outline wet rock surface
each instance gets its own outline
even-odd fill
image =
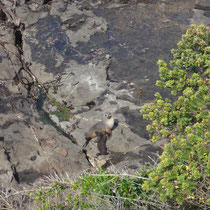
[[[89,1],[83,0],[77,1],[57,0],[47,1],[1,0],[0,5],[0,119],[0,182],[7,187],[14,187],[27,186],[44,176],[53,173],[65,173],[74,174],[88,169],[92,166],[102,166],[107,169],[113,165],[120,168],[125,167],[134,171],[146,162],[153,162],[162,151],[161,142],[154,144],[150,142],[146,129],[146,122],[138,112],[144,104],[153,100],[153,95],[157,90],[154,83],[158,78],[158,69],[156,63],[158,59],[168,60],[170,56],[170,50],[175,47],[181,36],[192,23],[209,25],[209,2],[204,0],[200,1],[191,0],[183,1],[154,0],[146,1],[141,0],[123,1]],[[96,122],[100,121],[105,112],[112,112],[116,122],[112,134],[107,141],[108,155],[97,156],[97,142],[91,141],[86,149],[86,154],[82,153],[82,146],[85,142],[84,133],[88,131]],[[41,90],[45,92],[46,98],[41,97]],[[168,92],[162,92],[165,96]]]

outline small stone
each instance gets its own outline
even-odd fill
[[[67,121],[62,121],[60,124],[60,128],[61,126],[62,130],[66,131],[70,126],[71,128],[72,123],[71,123]]]
[[[58,147],[58,145],[53,143],[47,143],[46,146],[50,148],[54,149]]]
[[[110,59],[112,57],[108,54],[104,57],[106,57],[106,59]]]
[[[88,65],[91,67],[95,66],[94,65],[91,61]]]
[[[47,138],[49,139],[42,139],[41,141],[42,145],[46,146],[53,149],[57,148],[58,146],[55,142],[55,140],[51,138]]]
[[[34,11],[40,6],[38,4],[34,3],[33,3],[28,6],[32,11]]]
[[[58,152],[61,156],[66,157],[68,154],[67,150],[63,148],[58,151]]]
[[[48,106],[50,112],[56,112],[57,111],[57,107],[50,104]]]
[[[102,159],[102,160],[97,161],[97,166],[101,167],[106,164],[106,160]]]
[[[165,23],[170,22],[170,20],[168,19],[166,19],[161,22]]]
[[[51,120],[58,125],[59,125],[59,118],[55,115],[50,115]]]
[[[37,156],[35,155],[30,158],[31,161],[35,161],[37,158]]]

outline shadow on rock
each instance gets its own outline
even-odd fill
[[[147,144],[142,146],[146,148],[144,150],[140,150],[139,153],[139,162],[142,164],[149,163],[153,165],[158,161],[158,156],[162,154],[163,150],[161,147],[149,144]]]
[[[119,121],[120,120],[116,119],[114,121],[114,125],[112,130],[113,130],[118,127]]]
[[[43,176],[48,174],[41,173],[32,169],[25,169],[25,170],[18,172],[18,175],[20,183],[24,183],[28,184],[35,183],[33,182],[39,178],[43,177]]]
[[[143,165],[147,163],[153,165],[158,162],[158,159],[159,155],[164,151],[160,147],[149,144],[147,144],[143,145],[143,148],[136,153],[130,151],[125,153],[126,152],[111,152],[111,156],[109,161],[103,166],[103,169],[105,169],[112,165],[118,165],[121,167],[126,167],[126,168],[135,170],[139,168]]]
[[[135,160],[139,160],[139,155],[132,152],[127,152],[126,154],[122,152],[110,152],[112,153],[110,159],[111,160],[107,162],[103,167],[103,169],[105,169],[112,165],[116,165],[121,162],[126,161],[134,162],[132,161]],[[125,167],[127,167],[131,169],[135,169],[140,168],[136,165],[134,164],[130,164]]]
[[[130,125],[131,129],[132,133],[133,132],[139,136],[146,139],[149,139],[149,135],[146,129],[147,124],[148,126],[148,121],[144,119],[143,118],[139,111],[140,110],[130,110],[129,107],[124,107],[117,111],[117,113],[122,113],[126,120],[126,123]]]

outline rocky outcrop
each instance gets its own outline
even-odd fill
[[[204,24],[206,26],[210,26],[209,18],[210,16],[210,2],[206,0],[196,0],[196,4],[195,6],[193,18],[191,19],[191,23],[194,24],[201,25],[199,24]]]
[[[1,131],[1,140],[0,144],[1,152],[1,174],[2,184],[8,186],[17,186],[17,184],[27,184],[29,185],[39,178],[52,173],[62,173],[66,172],[70,174],[74,174],[80,171],[88,168],[88,164],[85,158],[81,153],[80,148],[68,139],[58,133],[56,129],[49,125],[43,124],[34,104],[34,100],[18,94],[11,94],[6,87],[2,85],[1,88],[1,111],[0,115],[1,119],[0,127]]]
[[[171,48],[175,47],[177,42],[188,27],[190,23],[209,25],[208,2],[191,0],[186,2],[168,1],[75,1],[57,0],[47,1],[1,0],[0,5],[0,118],[0,182],[7,187],[14,187],[27,186],[45,175],[53,173],[63,173],[74,174],[98,165],[108,168],[114,165],[119,168],[126,167],[131,170],[135,170],[147,162],[153,163],[162,150],[160,146],[163,143],[154,144],[150,142],[145,128],[147,123],[140,115],[139,111],[144,104],[151,101],[156,90],[154,85],[158,77],[158,73],[156,63],[158,59],[167,59]],[[98,152],[96,142],[92,140],[87,148],[86,154],[82,153],[82,146],[85,142],[84,133],[94,124],[102,119],[103,114],[107,111],[113,113],[116,121],[112,134],[107,141],[108,155],[96,157]],[[167,95],[167,91],[161,94]]]

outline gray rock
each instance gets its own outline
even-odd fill
[[[106,32],[107,28],[107,26],[106,21],[102,18],[95,15],[92,11],[88,10],[83,10],[79,9],[76,3],[68,4],[67,5],[64,12],[60,13],[59,9],[60,10],[64,8],[64,6],[63,2],[56,1],[52,3],[52,6],[50,12],[51,15],[60,17],[62,22],[64,22],[70,19],[75,15],[83,15],[87,16],[87,17],[81,30],[75,31],[71,30],[67,30],[67,28],[64,23],[63,28],[65,30],[67,35],[71,41],[72,46],[75,47],[77,46],[77,42],[85,42],[89,41],[90,37],[94,34],[98,32]],[[95,29],[94,27],[95,25],[99,26]]]
[[[57,111],[57,107],[50,104],[49,103],[48,107],[50,114],[52,112],[56,112]]]
[[[196,7],[200,7],[202,9],[206,9],[204,8],[209,9],[210,9],[210,1],[206,0],[196,0]]]
[[[44,18],[48,14],[47,12],[39,11],[34,12],[30,10],[29,9],[26,4],[24,5],[20,6],[22,7],[17,7],[16,10],[16,17],[17,15],[20,19],[21,23],[24,23],[26,28],[32,25],[37,23],[38,22],[40,18]]]
[[[60,127],[65,131],[71,127],[72,126],[72,122],[65,121],[61,121],[63,122],[60,122]]]
[[[95,157],[98,152],[97,145],[94,139],[87,147],[87,153],[93,166],[101,166],[110,168],[113,164],[118,168],[127,168],[134,171],[143,166],[146,161],[151,163],[157,159],[156,153],[161,153],[161,144],[153,144],[149,141],[145,127],[147,122],[143,120],[139,112],[143,105],[153,100],[153,93],[157,91],[154,85],[158,77],[156,62],[161,58],[167,59],[171,49],[175,46],[177,41],[189,26],[192,23],[209,25],[209,17],[206,9],[209,5],[208,1],[197,1],[194,11],[194,0],[167,3],[157,1],[153,4],[140,3],[136,0],[128,1],[124,5],[119,1],[111,1],[104,5],[104,10],[99,7],[103,2],[53,0],[50,4],[44,5],[42,0],[26,2],[22,0],[15,1],[1,0],[8,12],[8,21],[0,24],[0,93],[0,182],[7,186],[27,186],[44,176],[53,173],[63,173],[76,174],[89,168],[89,164],[81,150],[85,141],[84,134],[93,125],[101,119],[103,114],[107,111],[113,113],[117,122],[107,143],[109,155]],[[47,90],[50,97],[67,106],[75,116],[68,121],[60,122],[59,118],[51,113],[54,123],[54,127],[43,122],[42,110],[37,111],[37,102],[27,97],[30,89],[36,93],[39,89],[33,83],[35,77],[39,84]],[[78,145],[72,143],[70,139],[63,133],[59,131],[58,127],[70,134],[77,140]],[[50,104],[44,112],[54,112],[58,109]],[[23,62],[27,63],[32,75],[22,68]],[[17,74],[21,81],[13,81]],[[19,34],[20,44],[16,46],[18,40],[17,29]],[[106,32],[109,25],[109,33]],[[162,95],[168,95],[164,91]],[[26,85],[23,81],[27,81]]]
[[[59,125],[59,118],[55,115],[50,115],[50,117],[54,123],[57,123],[55,124]]]
[[[18,184],[14,178],[13,174],[12,165],[8,160],[7,158],[7,154],[5,154],[5,150],[1,147],[2,145],[0,147],[0,178],[1,187],[17,187]]]
[[[71,101],[74,106],[78,106],[85,105],[89,102],[94,100],[102,94],[102,93],[106,88],[106,65],[102,62],[98,63],[98,65],[94,67],[90,67],[86,65],[80,65],[74,62],[70,62],[69,66],[70,67],[65,70],[65,76],[62,77],[60,81],[61,86],[57,89],[58,96],[62,96],[62,98],[56,97],[58,101],[60,101],[64,99],[66,101]],[[49,91],[51,95],[54,95],[53,92]]]
[[[0,110],[0,117],[1,121],[0,123],[1,137],[4,150],[2,148],[0,153],[1,163],[1,170],[0,178],[5,186],[11,186],[17,188],[19,183],[22,185],[29,185],[40,178],[44,175],[48,175],[55,172],[60,173],[68,172],[70,174],[74,174],[79,172],[88,168],[88,163],[84,156],[80,154],[80,147],[74,144],[67,138],[59,134],[54,128],[49,125],[45,125],[41,122],[39,122],[40,117],[35,109],[35,105],[32,99],[29,99],[11,94],[6,87],[0,86],[1,90],[1,99],[3,99]]]
[[[205,11],[198,9],[194,9],[194,14],[192,19],[190,20],[191,24],[201,25],[202,24],[206,26],[210,26],[210,22],[209,19],[210,19],[209,17],[205,15]]]

